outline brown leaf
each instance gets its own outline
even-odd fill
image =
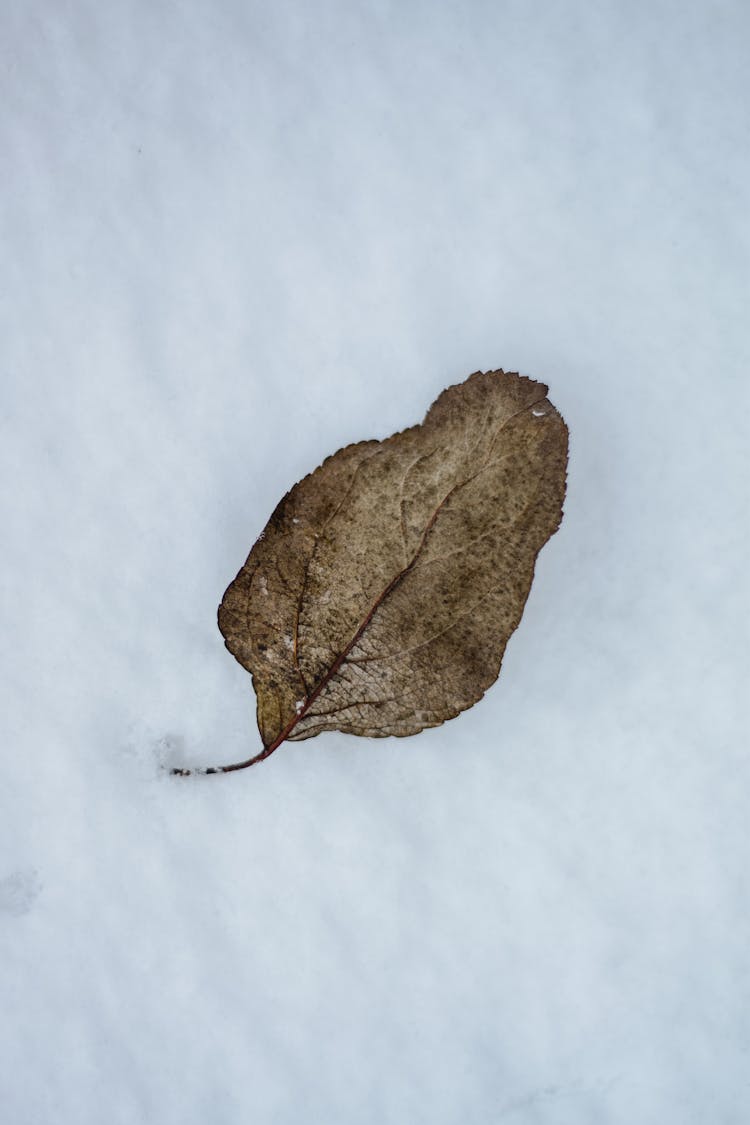
[[[228,649],[253,676],[263,751],[249,761],[207,772],[227,772],[264,759],[286,740],[303,740],[330,729],[370,737],[409,735],[441,723],[474,704],[497,678],[507,641],[519,623],[530,588],[537,553],[560,524],[566,479],[567,427],[547,398],[547,386],[502,370],[475,374],[440,394],[422,423],[382,441],[366,441],[341,449],[284,496],[220,604],[218,619]]]

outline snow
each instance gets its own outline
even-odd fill
[[[0,825],[0,1103],[4,1125],[428,1125],[507,1121],[549,1125],[741,1125],[750,1114],[750,835],[747,818],[750,757],[744,713],[748,650],[748,106],[750,9],[736,0],[637,3],[325,2],[178,4],[32,1],[4,7],[0,20],[2,289],[3,791]],[[497,685],[461,718],[408,740],[364,741],[333,734],[280,748],[267,762],[235,775],[171,778],[165,767],[236,762],[259,749],[250,679],[223,648],[215,606],[287,488],[340,446],[414,424],[444,385],[496,365],[544,380],[572,431],[565,523],[541,555],[531,599]]]

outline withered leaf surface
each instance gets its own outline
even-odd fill
[[[330,729],[368,737],[406,736],[443,722],[476,703],[498,676],[507,641],[519,623],[530,588],[537,553],[560,525],[566,480],[567,427],[540,382],[500,370],[476,374],[440,394],[422,423],[382,441],[365,441],[340,450],[285,495],[220,604],[218,620],[227,648],[253,676],[263,750],[248,762],[208,772],[224,772],[260,761],[286,740],[303,740]]]

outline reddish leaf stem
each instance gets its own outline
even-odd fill
[[[267,758],[284,742],[318,697],[328,683],[336,674],[351,650],[361,636],[378,607],[396,584],[413,564],[413,559],[411,564],[394,579],[375,603],[355,636],[338,657],[294,716],[273,742],[256,755],[245,761],[224,766],[201,768],[174,768],[169,771],[173,776],[191,776],[197,774],[218,774],[232,772],[247,768]]]

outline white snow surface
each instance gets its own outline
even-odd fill
[[[748,665],[748,492],[750,7],[741,0],[308,2],[27,0],[0,14],[2,469],[2,815],[0,825],[0,1116],[4,1125],[711,1125],[750,1121],[750,744],[744,712]],[[414,424],[445,385],[499,365],[545,381],[571,429],[571,456],[565,522],[540,557],[533,591],[498,682],[470,712],[412,739],[367,741],[336,734],[282,747],[265,763],[236,775],[169,778],[161,764],[211,765],[258,752],[251,681],[225,650],[214,619],[219,598],[283,493],[337,447]]]

